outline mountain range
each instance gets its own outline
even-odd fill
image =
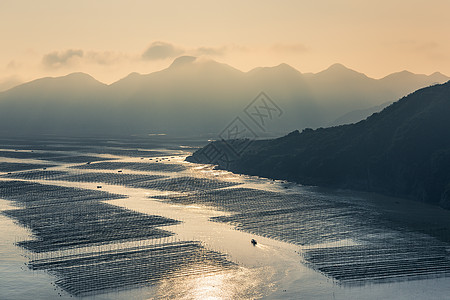
[[[244,141],[248,146],[238,153],[232,151],[236,141],[216,141],[195,152],[188,160],[196,162],[218,164],[219,168],[223,168],[236,172],[278,179],[283,179],[303,184],[362,190],[409,198],[440,205],[450,210],[450,82],[421,89],[405,97],[358,123],[327,128],[297,130],[281,138],[255,141]],[[208,150],[214,149],[219,155],[212,156]]]
[[[334,121],[345,122],[338,118],[353,111],[360,111],[360,115],[350,120],[367,117],[371,108],[399,98],[419,88],[450,80],[444,74],[419,75],[406,72],[396,73],[377,80],[337,64],[319,73],[302,73],[286,64],[270,67],[263,67],[244,72],[222,63],[195,57],[184,56],[178,58],[166,69],[148,74],[133,73],[109,86],[84,73],[74,73],[62,77],[37,79],[0,93],[0,134],[30,134],[97,135],[164,133],[179,135],[216,135],[234,118],[242,113],[245,107],[261,92],[265,92],[282,110],[282,116],[265,129],[265,135],[273,136],[307,127],[316,128],[328,125]]]

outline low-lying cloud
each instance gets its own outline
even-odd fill
[[[224,46],[220,47],[208,47],[202,46],[202,47],[187,49],[167,42],[157,41],[151,44],[144,52],[142,55],[142,59],[147,60],[161,60],[166,59],[175,58],[181,55],[187,55],[204,56],[202,55],[211,56],[223,56],[228,48]]]
[[[58,68],[69,64],[73,62],[74,59],[81,58],[85,55],[84,54],[83,50],[77,49],[67,49],[69,50],[62,51],[60,52],[56,51],[49,53],[45,55],[44,56],[42,60],[43,65],[48,68]]]
[[[169,43],[159,41],[155,41],[157,42],[154,42],[146,49],[142,55],[143,60],[161,60],[169,58],[173,58],[184,53],[185,51],[181,48]]]
[[[54,69],[81,64],[109,66],[125,62],[148,61],[155,61],[167,59],[174,59],[179,56],[183,55],[206,56],[223,56],[230,50],[227,46],[215,47],[208,47],[204,46],[195,48],[186,48],[166,42],[160,41],[155,41],[141,54],[122,53],[113,51],[97,51],[77,49],[69,49],[61,51],[55,51],[45,54],[42,58],[42,65],[49,69]]]

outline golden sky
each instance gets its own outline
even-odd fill
[[[406,69],[412,72],[428,74],[438,71],[450,76],[450,0],[392,0],[364,1],[360,0],[234,1],[201,1],[79,0],[75,1],[47,0],[0,0],[0,31],[1,35],[0,66],[0,85],[8,81],[26,81],[40,77],[64,75],[73,72],[85,72],[106,83],[114,82],[132,72],[149,73],[167,67],[175,57],[182,55],[206,56],[245,71],[258,66],[270,66],[287,63],[303,72],[319,72],[334,63],[340,63],[375,78]]]

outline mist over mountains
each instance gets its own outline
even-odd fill
[[[342,116],[354,111],[363,112],[351,120],[365,117],[372,112],[374,107],[382,108],[382,104],[395,100],[419,88],[446,81],[450,78],[437,72],[428,76],[403,72],[395,73],[378,80],[336,64],[319,73],[302,73],[286,64],[270,67],[263,67],[243,72],[223,63],[194,57],[185,56],[177,58],[168,69],[144,75],[133,73],[110,85],[106,85],[83,73],[75,73],[55,78],[43,78],[17,86],[0,94],[0,133],[9,134],[120,135],[162,133],[177,135],[216,135],[263,90],[283,111],[283,116],[271,125],[267,131],[270,136],[308,127],[315,128],[325,126],[333,122],[348,122],[345,118],[339,121]]]

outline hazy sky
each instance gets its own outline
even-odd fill
[[[359,0],[275,1],[197,1],[79,0],[75,1],[47,0],[33,1],[11,0],[0,0],[0,86],[19,80],[24,81],[45,76],[56,76],[78,71],[89,73],[101,81],[108,83],[119,79],[131,72],[149,73],[167,67],[175,57],[185,54],[207,56],[245,71],[258,66],[271,66],[286,62],[302,72],[318,72],[337,62],[376,78],[406,69],[416,73],[428,74],[437,71],[450,75],[450,0],[393,0],[363,1]]]

